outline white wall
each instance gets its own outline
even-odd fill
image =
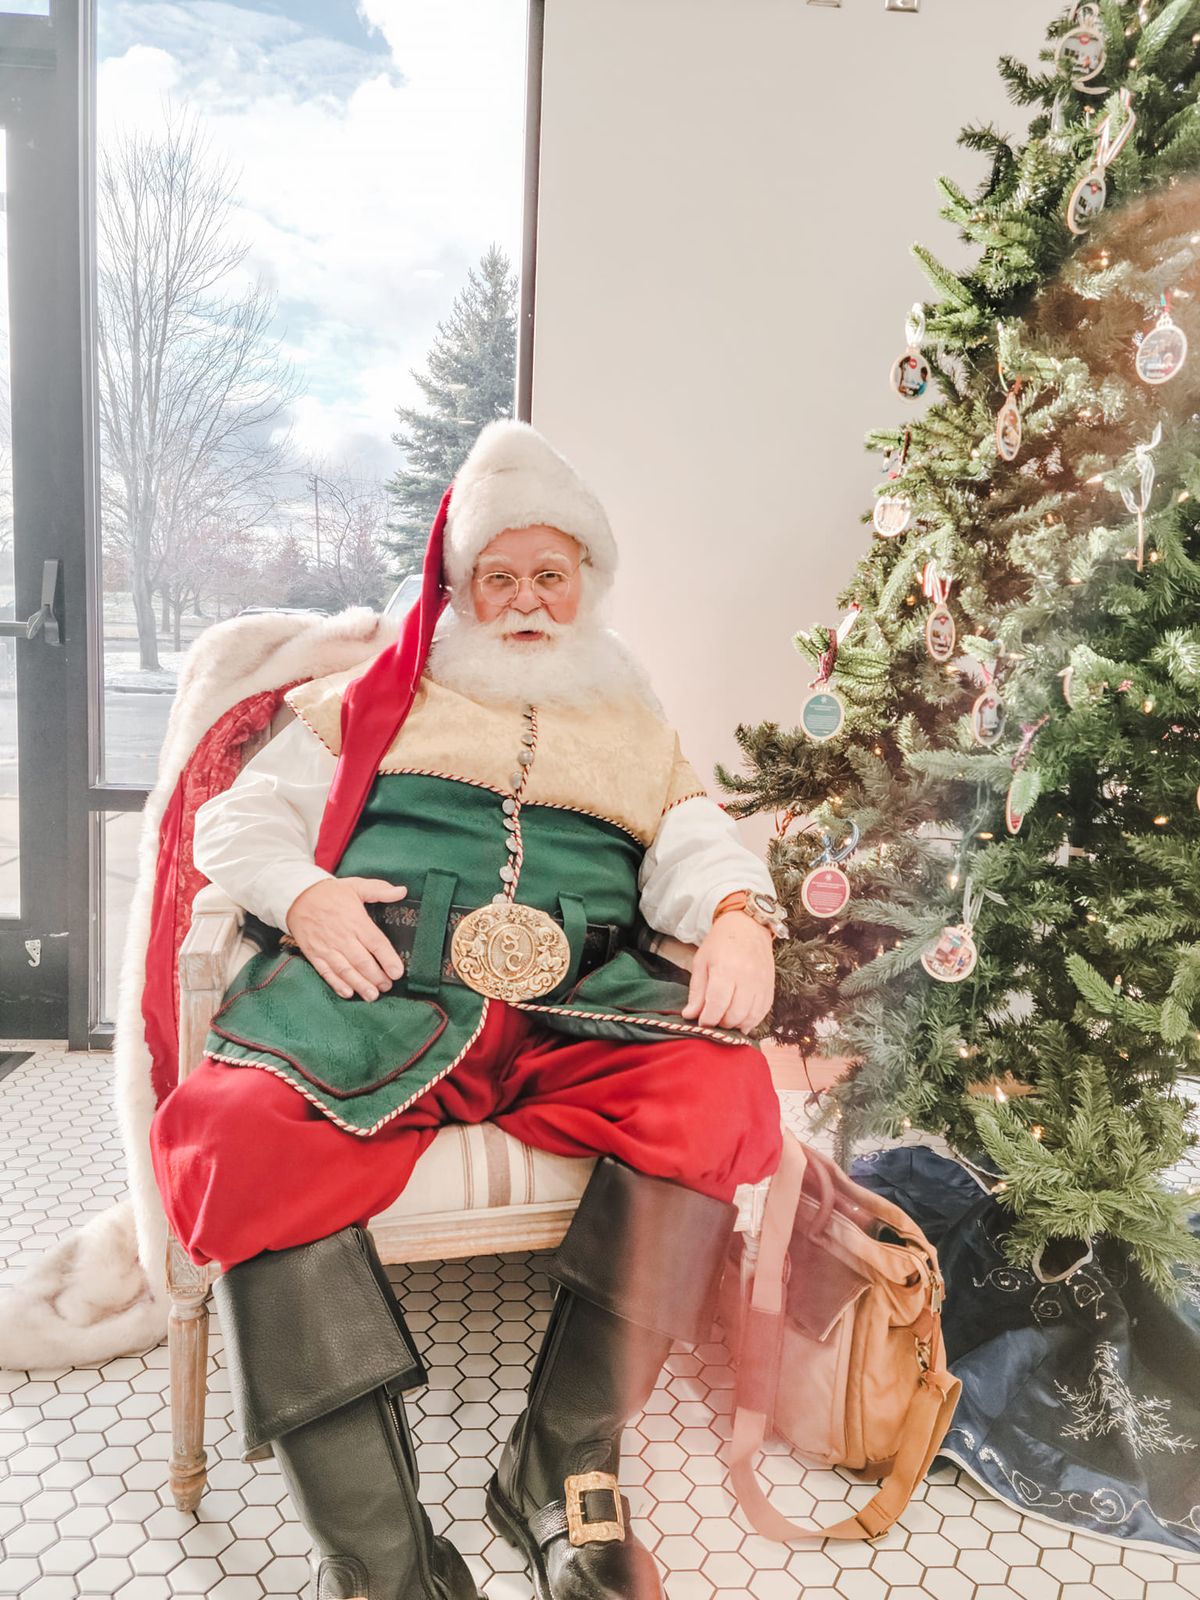
[[[810,672],[790,641],[797,628],[836,620],[835,601],[869,535],[858,521],[882,472],[861,446],[865,431],[907,415],[886,386],[910,304],[932,292],[908,248],[917,238],[956,265],[969,259],[951,227],[938,218],[934,177],[945,171],[970,188],[984,177],[984,159],[955,146],[963,123],[988,120],[1017,133],[1024,115],[1007,102],[994,63],[1003,51],[1034,62],[1057,0],[923,0],[919,15],[884,13],[883,0],[845,0],[840,10],[789,0],[547,0],[532,419],[591,481],[607,507],[623,552],[613,620],[646,662],[691,759],[718,799],[713,760],[735,761],[734,724],[771,718],[791,727]],[[748,825],[748,843],[766,838],[767,821]]]

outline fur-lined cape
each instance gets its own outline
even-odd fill
[[[114,1096],[126,1167],[129,1194],[54,1245],[13,1283],[0,1290],[0,1368],[26,1370],[97,1362],[150,1349],[165,1336],[168,1308],[165,1275],[167,1225],[150,1160],[148,1132],[157,1103],[172,1085],[173,1066],[164,1072],[164,1050],[156,1062],[143,1013],[148,954],[156,943],[172,966],[190,916],[192,898],[204,881],[191,865],[191,822],[197,804],[230,782],[240,762],[240,746],[279,712],[285,688],[366,662],[395,641],[399,621],[355,606],[331,617],[281,612],[247,615],[216,624],[198,637],[185,662],[160,755],[156,780],[142,816],[134,894],[130,905],[119,976],[114,1055]],[[174,855],[181,866],[176,880],[161,883],[163,829],[172,817],[183,821]]]

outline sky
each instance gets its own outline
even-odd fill
[[[197,115],[215,158],[231,160],[239,203],[231,224],[249,248],[243,270],[263,277],[278,297],[274,332],[304,388],[289,417],[297,450],[389,475],[399,463],[394,406],[422,402],[410,369],[421,369],[437,326],[489,244],[498,244],[520,269],[526,0],[121,0],[98,0],[97,136],[101,145],[118,130],[161,130],[169,107]]]

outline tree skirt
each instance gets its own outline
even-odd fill
[[[1187,1276],[1179,1305],[1169,1306],[1149,1288],[1123,1246],[1108,1242],[1057,1283],[1007,1264],[1000,1247],[1009,1216],[966,1168],[922,1145],[882,1150],[856,1159],[850,1170],[856,1181],[897,1203],[917,1222],[937,1249],[947,1288],[943,1327],[950,1369],[962,1382],[961,1398],[941,1453],[1014,1508],[1084,1533],[1200,1554],[1200,1278]],[[1200,1235],[1200,1212],[1190,1225]]]

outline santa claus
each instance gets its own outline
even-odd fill
[[[423,1513],[402,1396],[424,1370],[366,1228],[403,1190],[418,1158],[443,1123],[491,1121],[529,1145],[564,1155],[601,1157],[549,1271],[558,1289],[527,1397],[486,1492],[488,1519],[523,1555],[541,1600],[662,1596],[656,1564],[632,1531],[618,1476],[622,1427],[648,1400],[673,1339],[706,1340],[733,1222],[733,1189],[772,1174],[780,1156],[779,1107],[761,1050],[747,1038],[772,1003],[772,939],[785,931],[769,875],[684,758],[643,671],[602,616],[618,553],[603,507],[569,463],[530,425],[502,420],[485,427],[444,499],[429,540],[421,598],[396,645],[362,667],[304,682],[286,694],[295,719],[196,814],[196,866],[276,935],[237,972],[212,1020],[204,1061],[161,1102],[150,1131],[155,1174],[171,1226],[194,1262],[221,1265],[216,1289],[245,1450],[271,1444],[318,1554],[317,1600],[474,1600],[477,1590],[462,1558]],[[698,947],[690,974],[651,950],[652,929]]]

